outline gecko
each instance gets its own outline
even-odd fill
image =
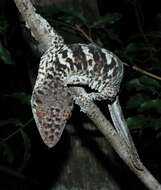
[[[60,138],[67,122],[71,115],[73,107],[73,100],[68,87],[70,85],[85,85],[95,91],[87,94],[87,95],[90,100],[95,101],[108,100],[110,105],[117,105],[118,98],[117,98],[123,76],[123,62],[113,53],[108,50],[101,48],[94,44],[84,44],[80,43],[70,44],[66,44],[62,36],[60,35],[53,29],[52,31],[54,35],[50,46],[46,52],[42,55],[39,66],[38,73],[31,99],[31,105],[36,124],[42,139],[47,146],[51,148],[56,145]],[[117,131],[125,140],[130,145],[129,135],[126,126],[120,124],[120,120],[116,120],[117,114],[110,114],[112,118],[115,122]],[[109,109],[113,113],[113,111],[109,105]]]

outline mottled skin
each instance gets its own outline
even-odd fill
[[[48,147],[53,147],[58,141],[60,137],[73,108],[73,101],[68,88],[67,85],[88,85],[92,89],[96,91],[88,94],[89,98],[93,100],[99,100],[108,99],[109,101],[113,101],[117,95],[120,87],[120,83],[122,79],[123,73],[123,65],[119,58],[111,52],[101,48],[93,44],[86,45],[84,44],[76,44],[66,45],[61,37],[56,34],[51,46],[45,53],[41,58],[38,74],[31,101],[32,108],[34,116],[38,129],[43,140]]]

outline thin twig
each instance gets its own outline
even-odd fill
[[[4,138],[1,138],[0,141],[1,139],[0,143],[3,143],[7,141],[20,132],[21,132],[22,128],[23,129],[30,124],[33,120],[33,118],[32,118],[29,120],[23,125],[18,129],[16,130],[11,134]]]
[[[72,27],[77,31],[89,41],[89,42],[94,43],[93,39],[87,34],[86,33],[83,29],[80,29],[82,28],[78,25],[75,25],[75,27]]]
[[[139,72],[152,78],[157,80],[161,81],[161,77],[145,70],[138,67],[139,66],[133,66],[132,64],[132,66],[124,62],[123,63],[124,65],[133,69],[134,70]],[[93,41],[83,29],[81,29],[79,25],[76,25],[75,31],[76,30],[81,33],[81,35],[89,41],[89,42],[94,43]]]
[[[136,66],[132,66],[126,63],[122,63],[126,66],[132,68],[132,69],[141,73],[154,79],[157,80],[161,81],[161,77],[151,73],[147,71]]]

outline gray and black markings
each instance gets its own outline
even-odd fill
[[[120,84],[123,74],[123,65],[117,56],[110,52],[106,50],[96,46],[92,44],[87,45],[83,44],[76,44],[68,45],[64,44],[63,38],[56,37],[53,41],[52,45],[41,58],[38,74],[31,101],[32,108],[34,116],[38,129],[43,140],[48,147],[53,147],[59,140],[67,121],[71,114],[73,107],[73,101],[67,86],[68,84],[79,85],[88,85],[90,88],[95,90],[95,92],[90,93],[89,96],[92,100],[97,100],[108,99],[112,101],[116,96],[119,90]]]

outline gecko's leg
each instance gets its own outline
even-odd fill
[[[112,102],[115,98],[117,94],[116,88],[112,86],[109,86],[105,88],[100,92],[97,92],[97,88],[96,90],[95,88],[96,92],[87,93],[86,91],[86,95],[90,100],[95,101],[108,100]],[[89,82],[87,77],[82,75],[82,76],[73,75],[71,76],[70,77],[65,79],[64,82],[66,86],[72,86],[77,87],[77,85],[88,86]]]
[[[80,106],[82,112],[86,113],[88,109],[91,102],[91,101],[88,96],[88,93],[83,89],[85,88],[79,87],[69,87],[70,91],[71,94],[75,103]]]
[[[107,94],[102,93],[98,92],[91,92],[93,93],[88,93],[88,98],[91,100],[96,101],[109,100],[111,103],[115,98],[115,96],[110,96]]]

